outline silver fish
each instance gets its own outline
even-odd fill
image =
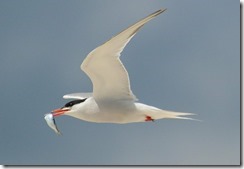
[[[61,132],[59,131],[55,122],[55,120],[52,114],[50,113],[46,114],[45,114],[44,118],[46,121],[49,127],[54,130],[56,134],[61,135]]]

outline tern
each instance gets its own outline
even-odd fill
[[[99,123],[115,123],[122,124],[138,122],[144,122],[155,121],[155,120],[168,118],[173,119],[186,119],[195,120],[187,116],[194,114],[190,113],[176,112],[161,109],[141,103],[140,104],[132,91],[130,85],[129,75],[120,59],[120,54],[128,43],[139,30],[149,21],[165,11],[167,9],[160,9],[132,25],[89,53],[81,65],[80,68],[88,75],[92,82],[93,86],[93,93],[76,93],[68,94],[63,96],[64,99],[74,99],[60,108],[52,111],[50,114],[54,117],[65,115],[71,116],[85,121]],[[54,121],[51,121],[51,125],[55,125]],[[52,119],[52,117],[47,117],[44,119]],[[57,133],[59,131],[54,128]],[[50,126],[50,121],[47,121]]]

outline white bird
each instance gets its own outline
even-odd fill
[[[137,102],[137,99],[131,90],[129,77],[127,72],[119,57],[126,45],[139,30],[146,23],[166,10],[167,9],[160,9],[134,24],[109,40],[89,53],[81,65],[81,69],[88,75],[92,82],[93,86],[93,93],[75,93],[62,96],[65,99],[75,99],[66,104],[61,108],[52,111],[53,116],[56,117],[62,115],[67,115],[86,121],[100,123],[118,123],[122,124],[136,122],[154,121],[154,120],[166,118],[179,119],[193,119],[185,116],[194,114],[189,113],[175,112],[164,110],[151,106]]]

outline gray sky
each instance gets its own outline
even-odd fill
[[[48,0],[36,1],[26,0],[18,1],[0,0],[0,79],[1,106],[0,119],[0,164],[27,165],[128,165],[209,165],[240,164],[240,22],[240,2],[236,0],[152,0],[101,0],[72,0],[68,1],[60,0]],[[87,92],[92,91],[92,84],[88,77],[80,69],[80,64],[89,52],[119,32],[135,22],[160,8],[167,8],[168,10],[144,26],[126,47],[121,58],[130,75],[131,85],[134,94],[138,97],[140,102],[155,106],[162,109],[195,113],[202,122],[182,120],[159,120],[154,123],[138,123],[122,125],[112,124],[99,124],[86,122],[67,116],[63,116],[56,119],[57,124],[64,136],[58,137],[47,125],[43,118],[45,113],[62,106],[67,102],[61,98],[65,94],[76,92]]]

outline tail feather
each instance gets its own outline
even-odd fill
[[[165,110],[164,110],[151,106],[140,103],[136,103],[136,106],[139,111],[140,112],[142,113],[148,118],[154,120],[167,118],[172,119],[178,119],[191,120],[202,121],[189,117],[185,117],[188,116],[196,115],[192,113],[176,112]],[[146,120],[147,121],[149,119],[146,119]]]
[[[189,116],[196,115],[192,113],[176,112],[165,110],[159,109],[155,107],[146,105],[143,105],[144,112],[145,112],[144,114],[151,117],[151,118],[155,120],[160,119],[166,118],[177,119],[194,120],[199,121],[199,120],[191,118],[192,117],[186,117],[184,116]]]
[[[170,118],[185,119],[189,119],[188,117],[184,117],[184,116],[188,116],[195,115],[195,114],[190,113],[176,112],[163,110],[159,110],[158,113],[159,118],[160,116],[164,116],[164,118]]]
[[[177,116],[172,118],[179,119],[191,120],[198,121],[202,121],[200,120],[188,117],[185,117]],[[188,114],[191,115],[197,115],[195,114]]]
[[[191,113],[177,112],[162,110],[158,109],[156,112],[158,113],[155,114],[157,119],[166,118],[179,119],[192,120],[196,120],[198,119],[194,119],[189,117],[184,117],[187,116],[191,116],[196,114]]]

